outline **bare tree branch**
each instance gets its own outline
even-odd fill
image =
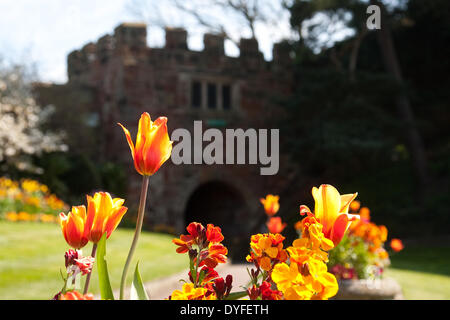
[[[188,1],[178,0],[163,1],[150,0],[134,0],[128,7],[130,13],[139,18],[147,21],[152,25],[164,28],[173,24],[173,21],[177,21],[179,25],[186,28],[186,26],[180,25],[181,20],[180,17],[191,19],[200,27],[217,34],[221,35],[227,40],[229,40],[237,46],[241,37],[248,32],[252,38],[257,38],[257,31],[260,26],[270,26],[275,30],[282,22],[286,22],[286,14],[289,12],[287,7],[283,4],[285,0],[195,0]],[[163,8],[172,7],[174,10],[165,10],[178,15],[178,19],[168,19],[163,13]]]

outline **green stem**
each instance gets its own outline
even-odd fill
[[[197,259],[195,269],[195,275],[194,288],[197,288],[198,286],[198,269],[200,261],[201,250],[199,247],[199,252],[197,256]]]
[[[143,176],[141,190],[140,201],[136,226],[136,229],[131,247],[130,248],[126,262],[123,270],[120,287],[120,300],[124,300],[124,292],[126,279],[128,270],[135,250],[137,246],[138,241],[142,228],[146,202],[149,180],[149,176]]]
[[[87,276],[84,289],[83,294],[87,294],[90,282],[92,271],[87,275]],[[92,258],[95,258],[97,247],[97,243],[94,243],[93,245],[91,254]]]

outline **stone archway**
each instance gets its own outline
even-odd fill
[[[191,195],[187,203],[185,210],[185,219],[186,225],[192,222],[200,222],[205,226],[210,223],[221,227],[224,238],[224,243],[229,249],[229,256],[233,262],[243,261],[247,255],[249,238],[248,237],[248,225],[246,222],[248,218],[248,211],[244,197],[236,188],[224,182],[218,181],[211,181],[197,187]]]

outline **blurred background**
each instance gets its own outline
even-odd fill
[[[64,244],[57,225],[43,223],[54,222],[58,213],[85,202],[85,195],[102,189],[124,199],[130,210],[120,226],[134,228],[140,178],[134,170],[123,133],[116,123],[121,121],[135,136],[139,115],[146,110],[152,117],[167,116],[170,132],[177,128],[193,129],[193,120],[202,120],[204,128],[280,128],[280,170],[276,176],[261,176],[256,165],[174,165],[168,161],[152,179],[145,228],[159,233],[147,234],[149,247],[157,238],[173,252],[168,234],[179,234],[191,220],[217,224],[222,227],[233,261],[241,261],[247,255],[249,235],[264,230],[266,218],[259,199],[269,193],[280,195],[280,216],[288,225],[283,234],[291,241],[296,235],[294,225],[300,218],[297,207],[303,203],[313,208],[312,187],[325,183],[333,184],[342,194],[357,192],[362,205],[370,208],[372,221],[387,226],[390,237],[403,238],[406,246],[392,266],[407,273],[396,274],[411,298],[450,298],[450,273],[446,266],[450,260],[450,112],[449,108],[450,4],[447,0],[426,1],[416,0],[369,1],[359,0],[201,0],[189,1],[117,0],[107,1],[5,0],[0,3],[0,178],[0,270],[0,297],[5,298],[19,267],[31,263],[18,259],[11,265],[11,254],[22,252],[14,245],[34,238],[38,229],[61,239],[52,261],[59,261],[57,253]],[[372,3],[381,8],[381,30],[367,30],[368,8]],[[148,265],[147,277],[154,277],[178,270],[175,256],[173,268],[156,273]],[[428,283],[433,276],[438,286],[416,287],[419,282]],[[43,297],[37,285],[35,291],[24,297]],[[39,282],[31,272],[24,279]]]

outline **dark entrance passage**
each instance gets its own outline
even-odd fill
[[[192,222],[200,222],[205,226],[210,223],[220,227],[225,238],[223,242],[227,247],[229,252],[228,256],[235,262],[242,262],[245,258],[247,254],[249,240],[247,218],[248,218],[244,200],[242,196],[237,190],[225,183],[221,182],[209,182],[197,188],[191,196],[188,202],[185,213],[185,219],[186,225]]]

